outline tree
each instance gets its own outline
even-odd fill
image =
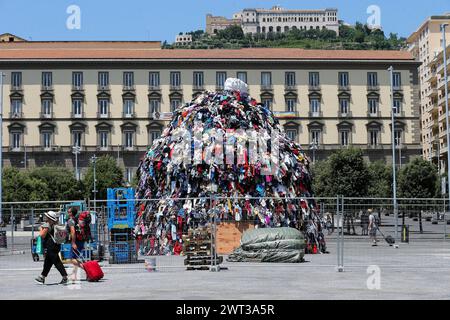
[[[385,162],[380,160],[370,163],[368,167],[370,178],[368,192],[368,196],[376,198],[387,198],[392,196],[392,167],[385,164]]]
[[[2,185],[2,200],[5,202],[11,202],[28,201],[29,197],[29,189],[28,178],[23,172],[16,168],[12,167],[8,167],[3,170]]]
[[[351,148],[338,151],[334,153],[326,160],[319,164],[315,165],[313,170],[314,176],[313,188],[316,195],[319,196],[333,197],[337,195],[342,195],[348,197],[363,197],[368,195],[368,181],[370,176],[369,171],[363,157],[362,150]]]
[[[107,199],[107,188],[115,188],[123,186],[123,171],[116,163],[116,159],[110,156],[102,156],[97,159],[96,164],[96,187],[97,191],[96,198],[99,199]],[[91,163],[88,169],[83,181],[85,189],[85,196],[88,198],[93,198],[93,192],[92,194],[94,177],[93,163]]]
[[[83,186],[81,182],[77,181],[72,170],[63,167],[45,166],[36,168],[29,172],[29,176],[31,181],[35,180],[33,190],[38,192],[35,197],[43,197],[43,200],[50,201],[79,200],[83,198]]]
[[[438,178],[437,169],[435,165],[421,158],[415,158],[400,170],[398,180],[398,189],[399,197],[406,198],[430,198],[435,196],[436,192],[436,181]],[[417,210],[419,214],[419,225],[421,234],[423,232],[422,223],[422,208],[418,207]]]
[[[229,26],[223,30],[219,30],[219,31],[217,35],[218,38],[229,40],[234,39],[236,40],[237,39],[239,40],[244,38],[244,33],[242,29],[239,25],[233,25]]]

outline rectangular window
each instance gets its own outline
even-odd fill
[[[171,110],[172,112],[176,110],[181,104],[181,100],[179,99],[172,99],[170,100]]]
[[[297,102],[295,98],[289,98],[287,99],[286,100],[287,111],[289,112],[295,112],[296,110],[296,104]]]
[[[132,72],[124,72],[123,75],[123,86],[126,88],[133,88],[134,86],[134,73]]]
[[[12,72],[11,75],[11,85],[13,89],[16,88],[20,88],[22,85],[22,73],[20,72]]]
[[[348,72],[339,72],[338,76],[339,86],[342,87],[348,87],[349,85],[349,76]]]
[[[272,85],[271,72],[261,72],[261,86],[266,87],[270,87]]]
[[[155,99],[151,99],[149,102],[149,111],[152,116],[153,113],[160,112],[160,100]]]
[[[341,130],[343,131],[340,131],[340,144],[343,146],[348,146],[349,144],[349,131],[345,130]]]
[[[109,72],[99,72],[98,75],[98,84],[100,87],[101,88],[107,88],[109,85]]]
[[[124,102],[124,111],[125,117],[132,117],[134,114],[134,100],[130,99],[125,99]]]
[[[133,146],[134,136],[134,132],[132,131],[125,131],[125,147],[128,148],[132,148]]]
[[[297,130],[295,129],[286,129],[286,134],[290,140],[297,141]]]
[[[171,72],[170,75],[170,83],[171,87],[178,88],[181,86],[181,73],[179,72]]]
[[[81,147],[82,141],[82,132],[80,131],[73,131],[72,136],[73,142],[73,146],[76,147]]]
[[[314,116],[318,116],[320,111],[320,103],[319,99],[315,98],[311,98],[313,99],[310,99],[310,111],[313,115]]]
[[[216,75],[216,87],[220,89],[223,89],[227,76],[227,73],[225,72],[217,72]]]
[[[378,86],[377,73],[378,72],[368,72],[367,75],[367,85],[370,87],[376,87]]]
[[[343,114],[348,114],[349,112],[349,100],[347,99],[339,99],[340,113]]]
[[[100,117],[108,117],[109,109],[109,99],[99,99],[99,111]]]
[[[319,72],[309,72],[309,86],[312,87],[318,87],[320,85]]]
[[[271,98],[263,98],[262,97],[261,102],[267,109],[272,110],[273,99]]]
[[[22,100],[20,99],[14,99],[12,100],[11,101],[11,112],[13,116],[13,118],[15,114],[17,116],[21,114],[22,110]]]
[[[100,131],[99,134],[99,140],[100,146],[102,149],[106,149],[107,148],[109,144],[108,143],[108,138],[109,132],[107,131]]]
[[[369,114],[373,116],[376,116],[378,113],[378,99],[376,98],[369,98],[368,100]]]
[[[82,87],[83,85],[83,73],[81,72],[73,72],[72,75],[72,84],[74,88],[78,89]]]
[[[311,130],[311,144],[316,144],[314,145],[319,146],[320,142],[320,137],[321,131],[319,130]]]
[[[401,111],[402,99],[395,98],[393,101],[393,110],[395,115],[400,115]]]
[[[203,88],[204,82],[204,77],[203,72],[194,72],[193,75],[193,82],[194,88]]]
[[[149,135],[150,137],[150,145],[152,145],[154,141],[160,137],[161,133],[160,131],[150,131]]]
[[[149,75],[149,86],[153,88],[159,88],[160,84],[160,76],[159,72],[150,72]]]
[[[73,101],[72,99],[72,109],[73,115],[78,116],[76,117],[81,117],[82,115],[82,100],[78,99],[74,99]]]
[[[395,130],[394,133],[394,138],[395,146],[401,146],[402,142],[402,130]]]
[[[285,75],[285,84],[287,87],[291,87],[296,86],[296,79],[295,72],[286,72]]]
[[[393,87],[398,89],[399,88],[401,87],[401,73],[399,72],[393,72]]]
[[[42,72],[42,85],[44,88],[48,88],[52,87],[52,72]]]
[[[13,150],[17,150],[20,149],[21,145],[21,137],[22,133],[18,132],[14,132],[10,135],[12,135],[12,146]]]
[[[41,103],[42,103],[42,114],[45,116],[51,116],[52,110],[52,100],[50,99],[43,99]]]
[[[50,132],[43,132],[42,135],[42,146],[43,148],[48,150],[49,149],[52,147],[52,133]]]
[[[247,83],[247,72],[237,72],[237,78],[246,83]]]
[[[378,141],[379,131],[377,130],[370,130],[369,132],[369,136],[370,142],[369,140],[370,146],[376,146],[378,145]]]

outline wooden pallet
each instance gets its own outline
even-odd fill
[[[184,251],[184,254],[189,257],[190,256],[211,256],[211,250],[206,250],[204,251]]]
[[[240,246],[240,242],[243,232],[250,229],[254,229],[254,225],[248,222],[223,222],[218,225],[217,234],[217,250],[218,254],[228,254],[233,252],[236,248]]]
[[[209,256],[201,256],[197,257],[189,257],[184,260],[184,264],[187,265],[193,265],[195,266],[200,265],[204,265],[221,264],[223,261],[223,257],[221,256],[217,256],[215,260]]]

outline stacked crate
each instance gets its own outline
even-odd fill
[[[210,270],[211,267],[216,267],[223,262],[223,257],[217,255],[217,253],[214,242],[214,238],[210,228],[207,228],[202,228],[190,229],[187,235],[183,235],[183,250],[186,257],[184,263],[187,267],[187,270]]]

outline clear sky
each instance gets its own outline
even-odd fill
[[[115,0],[0,0],[0,33],[9,32],[30,40],[153,40],[173,42],[176,34],[182,31],[190,31],[205,28],[205,15],[208,13],[225,16],[231,18],[232,14],[244,8],[269,8],[275,4],[290,9],[318,9],[332,7],[339,8],[339,19],[352,24],[358,21],[365,23],[369,16],[366,9],[371,5],[377,5],[380,9],[381,25],[386,34],[393,32],[403,36],[409,36],[428,16],[450,12],[450,0],[294,0],[276,0],[272,1],[252,0]],[[68,29],[66,23],[71,13],[66,12],[71,4],[80,7],[80,29]]]

